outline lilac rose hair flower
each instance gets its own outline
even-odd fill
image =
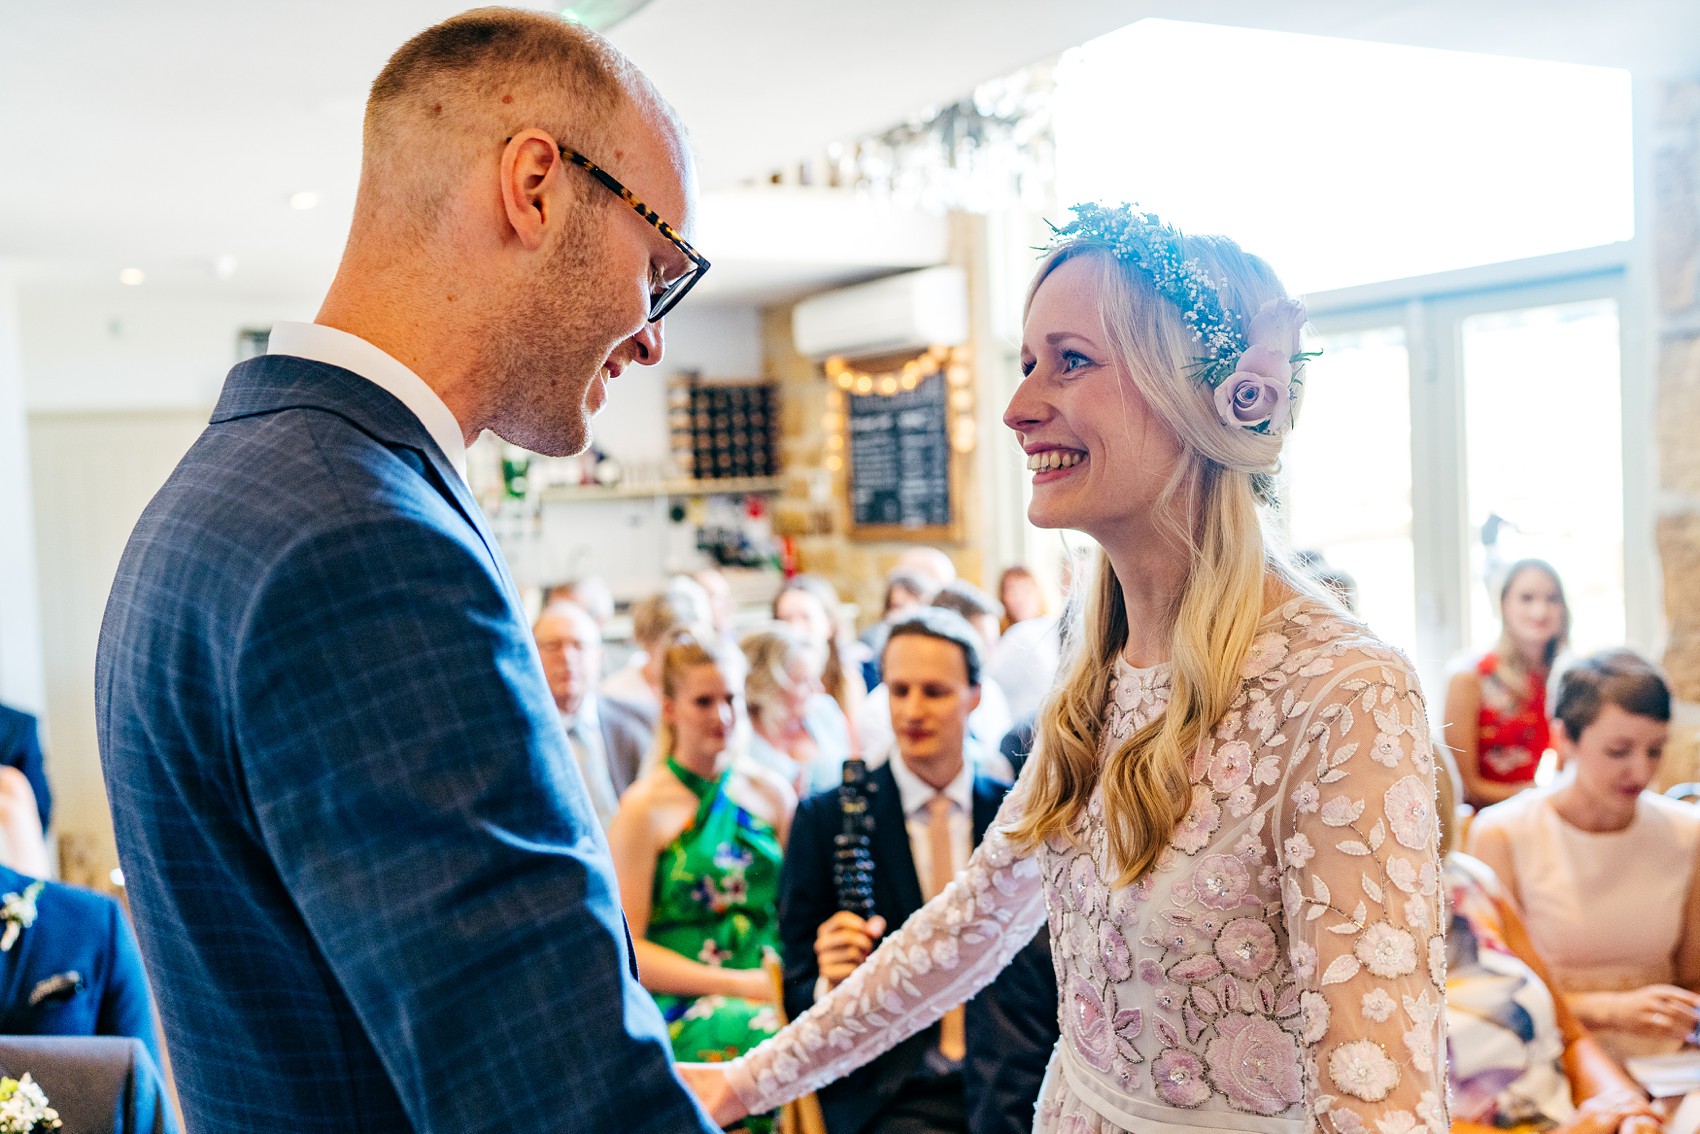
[[[1219,417],[1225,425],[1277,433],[1291,425],[1292,359],[1299,354],[1300,331],[1307,318],[1303,303],[1289,299],[1273,299],[1265,303],[1252,320],[1246,335],[1248,346],[1237,361],[1235,370],[1215,387],[1214,400]]]

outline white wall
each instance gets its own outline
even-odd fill
[[[317,298],[303,296],[266,299],[161,294],[142,288],[85,289],[51,284],[19,289],[22,359],[28,408],[32,412],[211,409],[228,368],[236,361],[237,335],[245,327],[265,328],[280,319],[310,319],[319,304]]]
[[[24,374],[21,367],[15,283],[9,273],[0,267],[0,701],[39,714],[46,703],[35,555],[35,541]]]

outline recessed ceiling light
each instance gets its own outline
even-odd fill
[[[129,286],[139,286],[145,282],[145,274],[141,268],[123,268],[118,275],[120,283]]]
[[[215,277],[220,280],[229,280],[235,273],[238,266],[238,261],[235,255],[227,253],[218,256],[214,259],[212,267]]]
[[[288,198],[290,207],[296,210],[309,210],[315,208],[320,202],[319,194],[311,191],[301,191],[293,194]]]

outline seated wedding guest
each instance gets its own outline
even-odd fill
[[[0,991],[0,1035],[123,1036],[141,1040],[157,1065],[160,1055],[151,996],[133,932],[122,907],[112,898],[73,886],[39,879],[0,865]]]
[[[773,601],[772,614],[776,620],[791,624],[809,640],[823,650],[825,660],[822,672],[822,683],[826,693],[836,701],[848,719],[854,720],[857,708],[866,692],[860,665],[861,644],[848,637],[841,624],[838,596],[831,584],[818,576],[801,574],[787,580]]]
[[[685,626],[704,625],[710,622],[709,603],[701,585],[690,579],[674,578],[663,592],[642,598],[631,606],[632,639],[636,649],[623,666],[605,677],[599,688],[602,694],[620,699],[643,709],[652,727],[659,711],[660,666],[659,647],[675,630]]]
[[[778,946],[777,906],[782,848],[796,800],[788,787],[770,774],[731,759],[743,666],[709,629],[679,630],[658,647],[662,696],[654,763],[627,791],[608,834],[625,913],[634,941],[640,981],[654,995],[667,1024],[676,1059],[717,1062],[741,1053],[777,1030],[771,981],[762,968],[764,950]]]
[[[883,658],[898,749],[892,760],[870,772],[875,916],[867,920],[837,907],[834,882],[835,838],[842,828],[839,792],[819,793],[800,804],[782,875],[780,917],[784,945],[786,1009],[794,1017],[855,971],[887,928],[894,928],[945,886],[967,862],[1001,803],[1009,785],[977,774],[963,757],[968,717],[978,698],[981,677],[979,637],[958,615],[925,607],[894,623]],[[818,1093],[829,1134],[896,1134],[914,1131],[1028,1131],[1047,1059],[1057,1039],[1056,989],[1046,934],[1042,932],[997,981],[967,1005]]]
[[[1014,769],[1004,760],[998,746],[1012,724],[1007,698],[995,679],[981,682],[981,697],[969,720],[969,757],[978,769],[998,779],[1013,781]],[[1001,608],[983,592],[960,579],[941,587],[928,604],[960,615],[975,630],[982,660],[994,651],[999,638]],[[892,719],[885,685],[872,689],[855,718],[855,732],[863,752],[871,763],[883,760],[893,744]]]
[[[1000,576],[998,586],[998,599],[1004,611],[1001,629],[1005,631],[1019,623],[1042,617],[1047,613],[1047,605],[1042,587],[1031,570],[1022,564],[1015,564],[1005,569]]]
[[[957,579],[957,570],[949,555],[939,549],[929,546],[919,546],[906,549],[898,557],[896,569],[915,572],[931,578],[935,589],[949,584]]]
[[[1477,1134],[1512,1129],[1554,1131],[1564,1134],[1650,1134],[1662,1126],[1641,1089],[1599,1046],[1554,990],[1550,977],[1503,885],[1485,864],[1454,849],[1458,817],[1456,773],[1443,749],[1437,755],[1438,812],[1449,925],[1447,929],[1447,977],[1448,1065],[1453,1134]]]
[[[751,728],[748,758],[789,783],[800,798],[839,784],[844,761],[850,753],[849,727],[835,700],[825,694],[821,682],[822,652],[788,624],[776,622],[746,635],[741,644],[746,662],[745,697]]]
[[[33,794],[41,828],[45,831],[50,825],[52,806],[51,790],[45,775],[44,762],[36,717],[0,703],[0,765],[17,769],[27,779]]]
[[[601,634],[593,618],[577,604],[558,600],[545,608],[532,628],[545,676],[567,735],[570,749],[587,786],[592,803],[604,828],[612,822],[621,795],[637,777],[642,760],[652,743],[654,728],[642,707],[597,692],[602,662]]]
[[[1479,809],[1509,798],[1532,785],[1538,764],[1551,742],[1545,693],[1553,661],[1568,642],[1570,614],[1556,570],[1543,561],[1526,558],[1509,566],[1500,589],[1501,636],[1493,648],[1458,665],[1449,677],[1444,710],[1444,740],[1456,755],[1467,804]]]
[[[1468,832],[1469,851],[1495,871],[1506,885],[1570,1007],[1612,1056],[1619,1058],[1676,1050],[1695,1029],[1700,1012],[1700,810],[1649,791],[1670,731],[1671,692],[1660,672],[1632,651],[1619,649],[1588,657],[1561,675],[1555,701],[1554,732],[1563,771],[1556,785],[1524,794],[1478,813]]]
[[[879,667],[879,657],[882,653],[886,635],[892,622],[910,610],[929,602],[938,589],[938,584],[931,574],[903,568],[894,568],[887,576],[880,620],[868,628],[859,639],[869,654],[862,662],[864,685],[870,690],[876,688],[882,679]]]
[[[597,624],[599,630],[605,627],[614,614],[614,601],[605,582],[599,575],[589,575],[562,583],[555,584],[546,589],[543,596],[543,605],[547,606],[556,601],[566,601],[574,603],[587,612]]]

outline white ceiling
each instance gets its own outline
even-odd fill
[[[143,267],[152,286],[253,295],[302,295],[322,290],[340,251],[358,168],[359,122],[366,84],[405,37],[464,6],[441,0],[157,0],[59,0],[0,5],[0,259],[38,277],[111,282],[121,267]],[[1623,67],[1651,75],[1700,75],[1700,4],[1693,0],[1196,0],[861,0],[656,0],[610,34],[678,108],[692,131],[707,188],[727,190],[839,140],[877,131],[929,105],[956,100],[977,84],[1144,17],[1161,16]],[[874,255],[847,264],[832,256],[775,263],[710,243],[714,210],[705,215],[704,245],[726,270],[705,284],[727,301],[879,269]],[[321,207],[300,213],[286,203],[298,189],[321,193]],[[235,256],[236,272],[220,281],[212,267],[220,256]]]

